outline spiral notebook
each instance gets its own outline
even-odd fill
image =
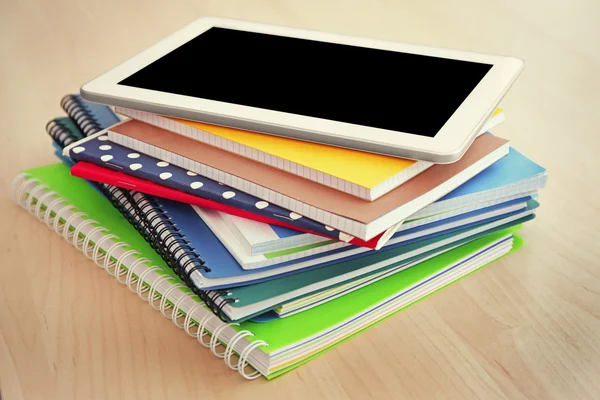
[[[355,238],[345,233],[305,217],[300,218],[298,214],[222,184],[156,158],[141,154],[114,143],[106,143],[107,136],[100,133],[68,146],[64,149],[64,155],[76,160],[97,165],[94,169],[83,164],[72,172],[88,179],[93,175],[94,179],[104,183],[110,184],[180,201],[185,197],[187,202],[194,203],[190,196],[196,197],[202,201],[207,200],[245,211],[245,217],[261,221],[270,220],[275,224],[319,235],[325,236],[328,240],[333,239],[351,243],[358,246],[374,248],[384,244],[381,235],[367,242]],[[181,192],[180,196],[174,191]]]
[[[76,95],[65,95],[60,104],[73,117],[58,117],[47,123],[46,130],[60,148],[67,148],[62,157],[55,153],[60,159],[70,158],[76,161],[87,161],[115,171],[126,171],[130,176],[112,174],[108,171],[103,171],[97,168],[91,168],[83,163],[72,172],[91,175],[82,177],[114,185],[143,191],[139,186],[153,190],[148,193],[157,195],[162,187],[162,194],[174,200],[194,203],[190,196],[186,196],[164,189],[169,188],[197,197],[196,202],[204,202],[203,206],[214,208],[214,201],[221,202],[225,201],[231,205],[224,204],[223,211],[264,222],[272,219],[271,223],[287,226],[292,229],[327,236],[326,240],[335,239],[370,248],[377,248],[381,236],[366,242],[306,218],[299,219],[295,217],[295,213],[241,192],[232,197],[226,198],[220,195],[233,190],[212,180],[200,180],[194,173],[139,153],[132,154],[129,150],[117,144],[105,144],[106,137],[101,136],[87,140],[85,147],[78,146],[76,152],[70,150],[74,147],[69,145],[87,137],[81,130],[85,127],[88,136],[119,122],[118,118],[109,107],[89,102]],[[111,147],[110,160],[105,158],[107,147]],[[132,177],[138,177],[145,180],[151,177],[150,182],[143,182]],[[136,166],[147,166],[142,169]]]
[[[49,121],[46,126],[46,131],[56,144],[63,148],[86,137],[120,122],[119,118],[108,106],[88,102],[84,100],[78,95],[72,94],[68,94],[62,98],[60,104],[67,115],[66,117],[58,117]]]
[[[114,113],[110,107],[101,104],[93,103],[83,100],[79,94],[66,94],[61,100],[60,105],[67,114],[76,125],[84,137],[89,136],[120,122],[119,117]]]
[[[523,241],[515,234],[519,227],[509,228],[477,239],[409,269],[392,275],[346,295],[301,313],[266,323],[244,322],[238,325],[224,323],[210,311],[159,255],[164,249],[154,249],[144,235],[140,235],[134,226],[143,227],[133,211],[145,207],[121,193],[113,199],[113,204],[80,179],[70,176],[66,165],[58,164],[26,171],[15,178],[11,186],[11,198],[39,219],[139,296],[225,361],[227,366],[249,379],[261,376],[271,379],[293,369],[396,313],[400,310],[520,247]],[[256,371],[248,371],[247,364],[251,365]],[[239,356],[236,362],[234,354]]]
[[[251,255],[237,238],[225,220],[229,217],[225,214],[199,207],[193,207],[194,210],[240,265],[245,269],[263,268],[269,266],[276,266],[289,261],[300,260],[319,254],[323,255],[333,250],[344,248],[351,248],[351,245],[337,242],[329,242],[306,245],[291,249],[258,255]],[[465,214],[443,219],[396,233],[381,250],[392,248],[396,245],[419,242],[424,238],[430,238],[448,232],[493,221],[511,216],[526,209],[529,197],[525,197]],[[267,228],[269,224],[261,224],[257,222],[253,226],[263,226]],[[373,252],[364,252],[365,255]],[[344,252],[340,252],[339,254],[343,256]],[[314,260],[318,262],[318,258]]]
[[[272,270],[267,278],[250,271],[241,271],[239,266],[219,241],[194,213],[188,205],[155,198],[138,193],[119,190],[129,199],[122,206],[132,204],[138,221],[133,224],[148,238],[147,232],[153,232],[150,236],[154,249],[161,249],[160,254],[167,263],[204,301],[221,318],[230,322],[238,322],[255,317],[281,304],[361,277],[372,272],[396,266],[400,263],[408,263],[407,267],[449,249],[500,229],[523,223],[533,218],[538,203],[530,200],[526,207],[493,218],[460,226],[425,236],[422,240],[411,240],[392,245],[381,251],[355,252],[345,257],[313,258],[314,264],[292,274],[288,271]],[[243,287],[211,291],[199,290],[224,278],[242,277]],[[250,285],[253,279],[264,283]],[[207,277],[210,283],[201,282]],[[115,188],[109,189],[112,195]],[[237,287],[241,281],[235,281]]]
[[[48,122],[46,126],[46,131],[54,141],[60,148],[64,148],[70,144],[84,138],[84,134],[79,129],[74,120],[69,117],[57,117]]]

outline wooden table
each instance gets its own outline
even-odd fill
[[[0,288],[0,386],[3,399],[162,399],[372,398],[596,399],[600,397],[600,192],[599,188],[600,114],[600,2],[593,0],[549,1],[493,0],[417,1],[201,1],[120,1],[28,0],[3,2],[0,6],[0,95],[2,210]],[[19,170],[55,162],[43,125],[62,112],[58,104],[63,94],[78,91],[81,84],[198,17],[218,15],[380,38],[519,56],[526,60],[527,69],[503,102],[508,120],[493,133],[511,140],[515,147],[549,169],[549,186],[542,192],[539,216],[522,231],[527,245],[519,252],[402,313],[306,365],[274,381],[245,381],[207,351],[33,218],[8,200],[8,184]]]

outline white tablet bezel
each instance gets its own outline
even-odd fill
[[[201,18],[82,86],[81,94],[85,99],[110,105],[127,107],[176,117],[202,121],[317,142],[325,143],[408,158],[419,159],[440,163],[453,162],[461,157],[525,66],[523,61],[517,58],[461,51],[410,44],[389,42],[251,22],[211,17]],[[263,109],[120,85],[117,83],[148,65],[212,27],[220,27],[360,46],[432,56],[486,63],[494,66],[433,138],[406,133]]]

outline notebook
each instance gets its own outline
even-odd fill
[[[427,260],[418,260],[417,262],[388,269],[382,271],[341,285],[335,286],[329,289],[312,294],[284,304],[269,312],[261,314],[251,319],[252,322],[265,323],[276,319],[288,317],[310,309],[343,296],[359,289],[366,287],[371,284],[394,274],[413,267],[418,266],[418,263],[422,263]],[[442,259],[442,256],[435,256],[436,260]]]
[[[155,224],[163,228],[162,236],[166,238],[172,237],[174,233],[161,224],[176,224],[177,230],[176,235],[183,240],[196,251],[190,252],[180,251],[178,246],[168,242],[160,244],[154,247],[163,248],[169,247],[174,258],[178,258],[178,262],[174,262],[172,267],[176,269],[181,276],[189,276],[189,281],[198,289],[205,289],[246,285],[250,283],[274,279],[280,276],[293,274],[305,270],[327,267],[337,263],[343,263],[353,258],[360,257],[369,249],[352,247],[333,250],[301,259],[282,263],[257,270],[244,269],[209,228],[196,214],[193,207],[186,204],[160,199],[155,199],[153,206],[144,208],[141,216],[153,219]],[[196,260],[200,260],[204,267],[202,271],[193,270]],[[429,250],[423,246],[417,246],[413,256]],[[138,194],[132,201],[136,202],[143,201],[142,196]],[[403,243],[392,243],[389,248],[397,247]],[[434,248],[444,244],[440,242],[430,245]],[[395,251],[402,253],[403,249],[399,248]],[[157,214],[153,210],[160,210]]]
[[[110,140],[141,153],[150,155],[224,183],[240,191],[245,192],[341,231],[364,240],[368,240],[392,227],[467,181],[508,153],[509,146],[507,141],[487,134],[479,136],[462,158],[455,163],[444,165],[435,165],[374,202],[367,202],[347,194],[254,161],[179,135],[135,121],[131,120],[108,129],[108,135]]]
[[[74,121],[69,117],[58,117],[49,121],[46,126],[46,131],[48,134],[60,148],[63,148],[74,142],[78,141],[84,137],[83,133],[78,128]]]
[[[246,255],[264,255],[268,258],[270,253],[282,252],[286,251],[297,252],[300,247],[312,248],[325,245],[326,242],[336,242],[328,238],[283,227],[242,218],[229,214],[219,212],[219,216],[238,242],[243,248]]]
[[[409,242],[411,251],[407,251],[406,243],[390,243],[381,250],[377,251],[354,247],[337,249],[299,259],[257,269],[244,269],[235,259],[220,240],[200,218],[194,215],[193,207],[183,204],[155,198],[155,207],[149,207],[139,218],[153,220],[152,226],[162,227],[160,219],[155,216],[153,209],[159,210],[158,214],[168,218],[167,224],[176,224],[178,236],[196,251],[188,258],[176,245],[171,246],[167,240],[171,235],[168,228],[163,230],[158,248],[171,247],[169,252],[180,260],[174,266],[180,276],[187,276],[197,289],[201,290],[237,287],[293,275],[306,271],[313,271],[332,268],[337,265],[343,268],[352,260],[359,258],[366,263],[365,268],[370,267],[369,256],[390,258],[395,257],[406,258],[416,256],[473,235],[491,227],[504,223],[506,221],[496,221],[490,224],[470,225],[460,231],[456,228],[423,237]],[[193,260],[202,260],[203,269],[199,271],[192,268]],[[143,197],[138,194],[134,197],[137,202]],[[520,217],[516,215],[512,215],[511,221]]]
[[[236,241],[237,245],[241,250],[240,256],[244,257],[261,256],[256,260],[265,260],[284,255],[297,257],[298,252],[311,250],[317,248],[321,249],[325,246],[332,244],[325,238],[291,229],[219,212],[219,216],[215,219],[216,229],[225,232]],[[432,217],[426,217],[401,224],[392,237],[398,236],[401,232],[421,226],[428,225],[434,228],[439,225],[435,222],[455,217],[464,218],[487,218],[482,213],[497,213],[513,211],[510,207],[515,207],[517,202],[526,203],[529,193],[520,198],[490,205],[475,204],[475,208],[463,212],[464,208],[450,212],[442,213]],[[214,233],[220,237],[219,233],[211,226]]]
[[[492,222],[473,225],[463,229],[452,229],[441,235],[429,237],[425,240],[407,242],[397,249],[402,251],[388,252],[382,250],[366,256],[352,259],[345,262],[292,275],[286,275],[270,280],[243,286],[207,292],[208,304],[215,312],[230,322],[237,322],[256,317],[287,302],[296,300],[361,278],[367,275],[394,269],[398,271],[412,267],[430,258],[463,244],[499,230],[522,224],[534,218],[538,204],[533,201],[528,209]]]
[[[107,106],[100,104],[88,102],[84,100],[78,94],[66,94],[61,100],[60,104],[63,109],[76,125],[83,137],[88,136],[120,122],[120,118]],[[68,145],[69,143],[64,144]]]
[[[232,230],[226,221],[231,218],[244,219],[227,215],[214,210],[193,207],[194,211],[201,217],[203,221],[217,237],[237,262],[245,269],[262,268],[268,266],[280,265],[285,262],[295,260],[300,260],[310,256],[326,253],[333,250],[343,248],[349,248],[353,246],[335,241],[322,242],[304,245],[294,248],[256,255],[250,254]],[[392,236],[383,249],[393,245],[417,240],[423,237],[427,237],[454,229],[481,223],[488,222],[507,217],[524,210],[530,197],[525,197],[494,206],[488,207],[468,213],[436,221],[398,232]],[[247,228],[262,231],[269,229],[271,225],[252,221],[252,225]]]
[[[418,268],[411,268],[302,313],[266,323],[243,322],[238,325],[224,323],[211,312],[170,269],[110,202],[79,179],[69,176],[67,166],[59,164],[26,171],[15,178],[11,187],[11,198],[74,245],[101,267],[188,333],[197,338],[217,356],[222,357],[228,367],[251,379],[263,376],[271,380],[342,343],[357,333],[389,317],[398,311],[520,247],[523,241],[515,234],[517,228],[508,229],[489,235],[445,253],[440,258],[420,264]],[[239,355],[237,362],[232,359],[233,354]],[[247,364],[251,365],[257,370],[249,371]]]
[[[429,162],[410,160],[302,141],[192,121],[188,121],[135,110],[117,107],[115,111],[126,116],[188,137],[270,166],[366,200],[373,201],[406,182],[433,165]],[[482,133],[488,131],[504,121],[504,111],[498,108],[482,129]]]
[[[181,197],[192,203],[190,196],[194,196],[233,207],[275,221],[280,221],[283,225],[326,236],[366,247],[374,248],[377,243],[365,243],[337,230],[307,218],[295,218],[296,214],[290,211],[204,177],[200,178],[195,173],[167,163],[159,159],[138,153],[114,143],[106,143],[106,135],[99,135],[66,147],[64,154],[76,160],[88,162],[115,171],[125,173],[130,176],[119,175],[82,165],[72,172],[78,176],[122,187],[135,189],[142,192],[182,201]],[[176,198],[174,191],[169,191],[170,195],[160,192],[162,186],[188,194]],[[140,182],[136,177],[148,182]],[[140,185],[148,185],[145,189]],[[151,186],[154,190],[148,191]],[[247,218],[252,217],[246,213]]]
[[[203,197],[195,196],[149,181],[143,180],[129,175],[92,164],[85,161],[78,161],[72,166],[71,171],[72,175],[99,183],[103,183],[131,190],[135,190],[147,194],[188,204],[191,204],[232,214],[240,217],[289,228],[299,229],[303,232],[307,232],[302,228],[288,223],[283,219],[276,219],[260,214],[256,214],[234,206],[207,199]],[[219,186],[220,190],[226,190],[225,186]],[[331,241],[332,238],[325,238]]]

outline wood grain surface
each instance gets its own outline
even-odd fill
[[[350,1],[200,0],[160,1],[7,0],[0,2],[0,166],[2,219],[0,233],[0,387],[2,399],[272,399],[341,398],[490,399],[600,399],[600,194],[599,190],[600,114],[600,3],[596,0],[503,0],[408,1],[390,0]],[[44,126],[49,119],[62,114],[58,101],[66,93],[78,91],[80,85],[195,19],[209,14],[379,38],[518,56],[526,60],[526,70],[502,103],[508,120],[493,133],[510,140],[515,147],[549,169],[548,187],[542,192],[538,218],[522,230],[526,245],[521,251],[437,294],[300,368],[272,381],[247,382],[171,323],[7,198],[8,184],[19,170],[56,162]]]

